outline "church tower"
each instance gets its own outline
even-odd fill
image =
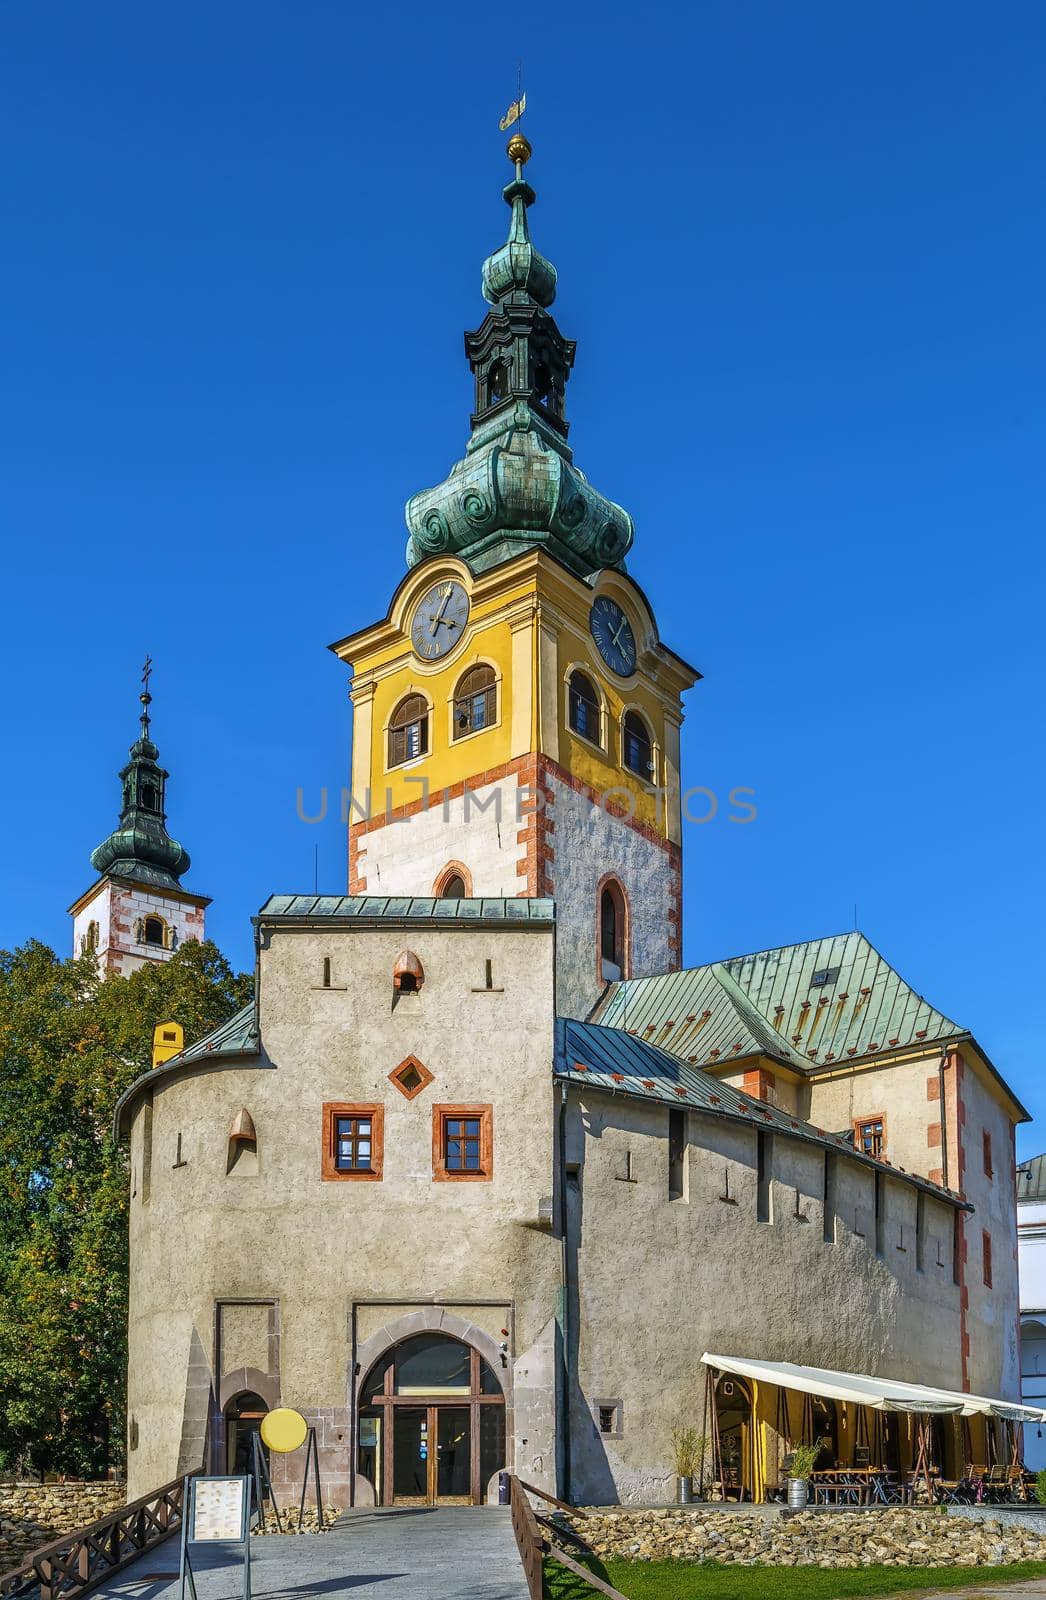
[[[561,1013],[586,1016],[610,979],[672,971],[681,965],[681,845],[679,755],[682,695],[700,675],[661,643],[650,604],[623,564],[635,536],[630,515],[595,489],[573,463],[564,395],[576,354],[551,314],[557,271],[531,242],[528,213],[536,195],[523,176],[531,145],[517,132],[508,143],[516,175],[503,192],[511,213],[508,241],[482,264],[482,290],[490,307],[480,327],[464,337],[476,394],[466,454],[442,483],[413,497],[406,507],[408,569],[383,620],[331,646],[353,670],[354,727],[351,799],[349,803],[349,893],[385,897],[553,897],[557,916],[557,1002]]]
[[[147,688],[152,664],[147,660],[143,676],[139,735],[129,752],[129,761],[120,773],[122,804],[118,827],[91,853],[91,864],[100,877],[69,909],[73,919],[73,955],[94,952],[102,976],[116,972],[125,975],[150,962],[166,962],[184,939],[204,939],[205,910],[211,900],[183,889],[178,881],[191,864],[187,851],[167,833],[165,803],[168,772],[159,765],[159,751],[150,735],[149,708],[152,698]]]

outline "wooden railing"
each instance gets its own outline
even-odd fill
[[[0,1597],[26,1596],[41,1600],[66,1600],[86,1594],[97,1584],[179,1530],[182,1522],[184,1479],[177,1478],[156,1491],[122,1507],[86,1527],[66,1535],[32,1553],[21,1566],[0,1575]]]
[[[542,1535],[533,1509],[521,1483],[514,1473],[509,1477],[510,1489],[510,1509],[513,1528],[529,1590],[530,1600],[543,1600],[543,1567],[546,1541]]]
[[[619,1591],[575,1560],[548,1535],[554,1531],[557,1538],[569,1537],[584,1549],[584,1541],[575,1533],[535,1513],[528,1496],[534,1495],[562,1512],[582,1517],[588,1514],[557,1499],[546,1491],[518,1479],[515,1474],[509,1474],[512,1524],[529,1590],[530,1600],[542,1600],[544,1558],[550,1557],[584,1580],[593,1590],[614,1600],[627,1600]]]

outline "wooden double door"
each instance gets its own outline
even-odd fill
[[[398,1504],[471,1504],[478,1495],[479,1485],[473,1483],[470,1406],[440,1403],[423,1406],[397,1405],[392,1412],[392,1436],[386,1440],[386,1475],[391,1479],[389,1499]]]

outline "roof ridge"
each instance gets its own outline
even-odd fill
[[[769,1021],[748,998],[731,974],[726,971],[721,963],[712,963],[711,971],[755,1043],[767,1054],[780,1056],[789,1064],[794,1064],[796,1058],[778,1032]]]

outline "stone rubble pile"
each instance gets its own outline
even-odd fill
[[[17,1567],[35,1550],[92,1523],[126,1503],[126,1487],[121,1481],[0,1484],[0,1574]]]
[[[1046,1559],[1046,1524],[1042,1533],[992,1520],[974,1521],[946,1515],[943,1511],[906,1508],[856,1512],[804,1513],[786,1517],[661,1508],[643,1511],[603,1510],[586,1517],[557,1516],[555,1520],[579,1534],[593,1554],[603,1559],[709,1561],[742,1565],[815,1566],[832,1569],[878,1565],[902,1567],[949,1566],[982,1566]],[[577,1552],[572,1540],[563,1540],[564,1549]]]
[[[319,1529],[317,1513],[313,1504],[313,1508],[305,1507],[301,1533],[314,1533],[320,1531],[329,1531],[340,1514],[336,1508],[329,1506],[325,1509],[325,1525],[323,1530]],[[295,1535],[299,1532],[297,1504],[286,1506],[281,1504],[280,1511],[284,1535]],[[279,1535],[280,1531],[277,1527],[270,1506],[266,1505],[266,1525],[263,1536]],[[259,1525],[252,1527],[252,1535],[257,1536],[263,1535],[263,1531]]]

